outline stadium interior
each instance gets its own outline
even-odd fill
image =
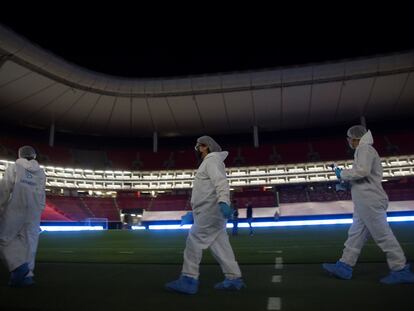
[[[351,125],[364,124],[373,132],[375,150],[380,154],[383,171],[383,187],[389,198],[388,219],[410,262],[414,260],[414,94],[414,49],[407,49],[348,58],[238,71],[149,78],[145,77],[131,78],[98,72],[69,61],[0,23],[0,180],[8,167],[17,160],[19,146],[30,145],[36,149],[38,161],[46,173],[46,207],[43,212],[37,262],[38,286],[21,294],[0,284],[0,310],[168,310],[174,304],[176,310],[228,310],[412,310],[412,285],[388,288],[377,283],[377,276],[387,272],[384,256],[371,240],[364,249],[353,285],[326,277],[320,270],[320,263],[336,260],[342,249],[354,208],[350,191],[337,191],[338,181],[331,167],[351,168],[354,154],[346,139],[346,131]],[[193,181],[199,163],[194,151],[196,140],[200,135],[211,135],[229,154],[225,161],[232,203],[239,211],[239,236],[229,236],[248,286],[245,292],[225,295],[213,291],[212,284],[221,277],[212,255],[207,253],[202,262],[203,288],[197,297],[174,296],[163,291],[163,283],[179,274],[187,231],[190,225],[180,226],[181,217],[190,210]],[[254,236],[249,234],[245,207],[250,202],[254,209]],[[0,277],[5,279],[7,273],[3,268]],[[229,235],[234,224],[228,221]]]

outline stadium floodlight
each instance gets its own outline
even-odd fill
[[[251,179],[250,184],[261,184],[266,183],[266,180],[252,180]]]
[[[409,163],[405,160],[398,160],[394,161],[390,161],[390,164],[393,165],[399,166],[408,164]]]

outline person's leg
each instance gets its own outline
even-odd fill
[[[190,230],[186,243],[186,247],[184,251],[184,261],[181,275],[178,279],[171,282],[166,283],[165,287],[167,290],[185,294],[195,294],[198,292],[199,280],[198,282],[199,272],[199,266],[202,256],[202,248],[197,241],[196,237],[192,231]]]
[[[363,213],[366,219],[367,227],[376,243],[386,255],[388,265],[391,271],[388,275],[380,280],[382,283],[389,284],[414,283],[414,274],[410,270],[410,266],[406,263],[406,259],[403,251],[392,231],[387,221],[386,216],[387,202],[381,202],[376,206],[367,206]]]
[[[362,213],[361,211],[361,217],[364,217],[365,222],[368,229],[371,235],[376,243],[386,255],[388,265],[391,271],[395,271],[402,270],[406,265],[406,258],[402,249],[399,243],[393,233],[387,221],[386,206],[374,206],[366,207]]]
[[[241,272],[233,251],[226,231],[224,229],[217,237],[215,241],[210,245],[210,249],[212,254],[219,264],[224,274],[227,279],[236,279],[241,277]]]
[[[39,215],[39,219],[35,221],[27,227],[27,232],[26,230],[28,247],[27,257],[27,261],[29,265],[30,271],[29,276],[33,277],[34,275],[35,262],[38,245],[39,238],[40,232],[40,217]]]
[[[348,237],[345,243],[345,247],[341,259],[336,262],[335,264],[325,263],[322,265],[323,269],[332,275],[341,279],[348,280],[352,278],[352,268],[356,263],[362,248],[366,242],[369,236],[368,230],[361,219],[356,210],[353,219],[353,223],[350,228],[348,232]]]
[[[356,210],[353,216],[353,222],[348,232],[348,237],[344,245],[345,247],[340,261],[352,267],[355,266],[359,256],[362,249],[369,237],[369,232],[367,227],[362,220]]]
[[[238,263],[236,262],[234,254],[228,238],[227,232],[224,229],[210,247],[211,252],[220,265],[221,268],[225,276],[225,280],[215,285],[215,289],[222,290],[240,290],[246,286],[244,282],[241,277],[241,272]]]
[[[232,232],[233,237],[235,235],[237,235],[237,223],[234,219],[232,222],[233,225]]]
[[[203,250],[200,246],[192,232],[190,231],[186,242],[186,246],[184,252],[184,261],[182,269],[182,275],[198,279],[199,275],[199,266],[202,258],[202,254]]]
[[[34,283],[30,274],[30,269],[28,263],[28,250],[27,237],[23,228],[16,237],[16,238],[10,241],[7,245],[0,247],[0,255],[2,259],[5,263],[7,267],[10,272],[10,277],[8,285],[12,287],[25,287],[32,286]]]
[[[23,264],[27,263],[27,244],[24,235],[20,232],[17,236],[6,245],[0,247],[0,255],[5,264],[7,268],[10,272],[14,270]]]

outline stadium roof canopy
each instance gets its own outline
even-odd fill
[[[346,124],[365,116],[370,121],[414,115],[414,51],[364,58],[255,71],[226,73],[169,78],[133,79],[101,74],[70,63],[20,36],[7,28],[0,26],[0,114],[3,120],[26,126],[48,128],[53,124],[57,131],[108,136],[151,136],[155,131],[161,136],[191,136],[204,133],[217,134],[250,132],[255,125],[261,130],[276,130],[297,129]]]

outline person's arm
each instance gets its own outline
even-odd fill
[[[368,145],[359,148],[356,155],[353,165],[352,169],[342,170],[340,175],[341,179],[346,181],[350,181],[362,179],[368,176],[371,172],[374,155],[372,148]]]
[[[206,164],[206,168],[207,174],[211,180],[215,188],[218,198],[218,202],[222,202],[230,205],[230,193],[229,184],[226,176],[224,163],[215,158],[210,158]]]
[[[16,169],[14,164],[8,166],[6,170],[2,180],[0,180],[0,214],[1,214],[7,203],[9,200],[11,192],[12,193],[15,182],[16,174]]]

